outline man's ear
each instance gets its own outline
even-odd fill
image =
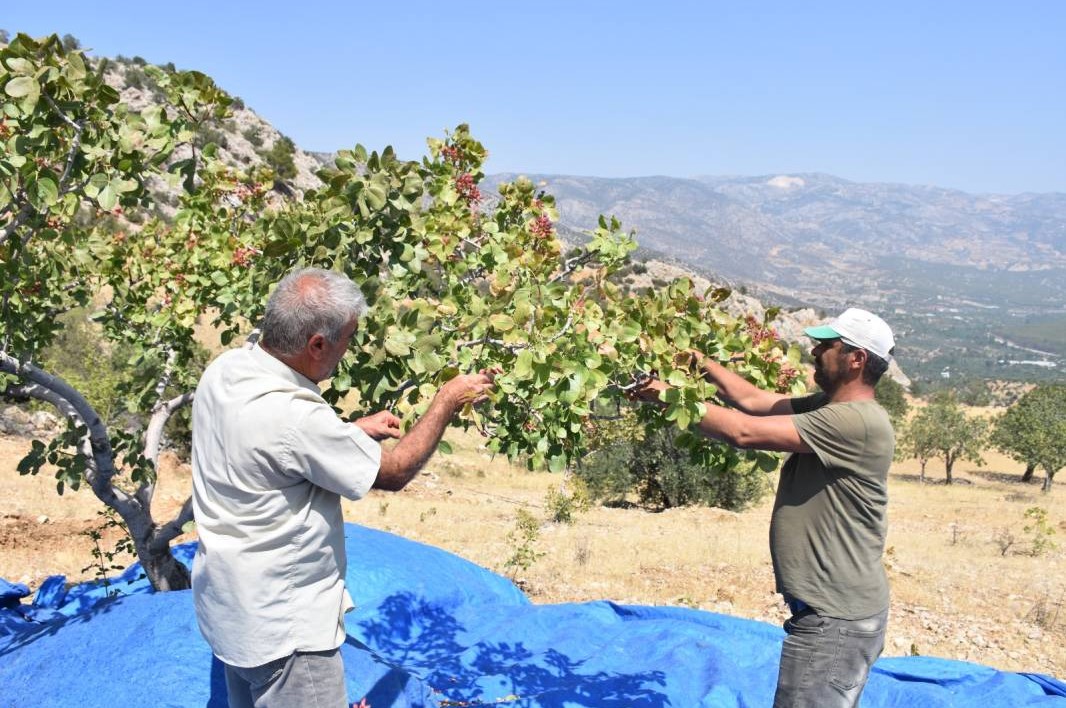
[[[863,349],[856,349],[851,353],[857,354],[853,361],[857,363],[857,369],[861,372],[865,367],[865,365],[869,357],[869,353]]]
[[[320,333],[315,333],[309,338],[305,349],[314,357],[316,358],[320,357],[327,347],[328,343],[324,336]]]

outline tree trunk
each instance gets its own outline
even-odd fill
[[[168,548],[161,552],[154,553],[146,548],[142,551],[138,545],[138,557],[146,575],[154,589],[158,592],[163,592],[175,590],[186,590],[191,588],[191,577],[187,568],[175,559]]]
[[[955,460],[950,456],[945,457],[946,484],[953,484],[953,477],[952,473],[953,465]]]
[[[1026,483],[1033,481],[1034,474],[1036,467],[1036,463],[1028,463],[1022,477],[1021,482]]]
[[[1045,477],[1044,482],[1042,488],[1042,493],[1050,493],[1055,473],[1056,472],[1045,466]]]
[[[921,484],[924,484],[925,482],[927,459],[920,459],[920,469],[919,480]]]

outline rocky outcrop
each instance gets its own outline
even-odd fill
[[[47,438],[56,435],[62,428],[62,421],[56,416],[46,411],[33,411],[23,407],[12,405],[0,406],[0,433],[20,437]]]

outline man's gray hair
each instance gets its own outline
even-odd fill
[[[279,282],[269,299],[261,325],[263,346],[282,355],[294,355],[299,353],[314,334],[322,334],[332,345],[338,342],[346,325],[365,314],[368,308],[365,299],[358,286],[342,273],[316,268],[306,268],[289,273]]]

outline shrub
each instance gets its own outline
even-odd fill
[[[749,467],[741,466],[727,473],[719,473],[692,462],[689,452],[676,444],[677,430],[671,429],[656,430],[640,440],[636,433],[635,417],[628,411],[620,420],[593,436],[602,443],[579,463],[576,473],[585,483],[592,499],[610,504],[624,503],[632,493],[639,504],[651,509],[663,509],[681,506],[700,505],[740,510],[758,501],[770,489],[764,474],[754,464]]]
[[[283,136],[274,142],[273,146],[262,155],[279,179],[289,180],[297,176],[297,170],[294,159],[295,145],[290,138]]]
[[[260,130],[258,126],[251,126],[242,132],[243,137],[255,148],[260,148],[263,144],[263,139],[260,133]]]
[[[580,478],[574,477],[570,483],[570,494],[561,488],[551,487],[546,495],[545,504],[549,520],[555,523],[573,524],[577,514],[582,513],[588,509],[589,505],[588,492],[584,483]]]
[[[535,545],[539,537],[539,524],[535,516],[523,508],[518,508],[516,512],[514,529],[508,533],[507,538],[512,547],[512,554],[504,563],[504,567],[510,570],[510,578],[515,581],[519,572],[527,571],[540,558],[546,554],[536,550]]]

